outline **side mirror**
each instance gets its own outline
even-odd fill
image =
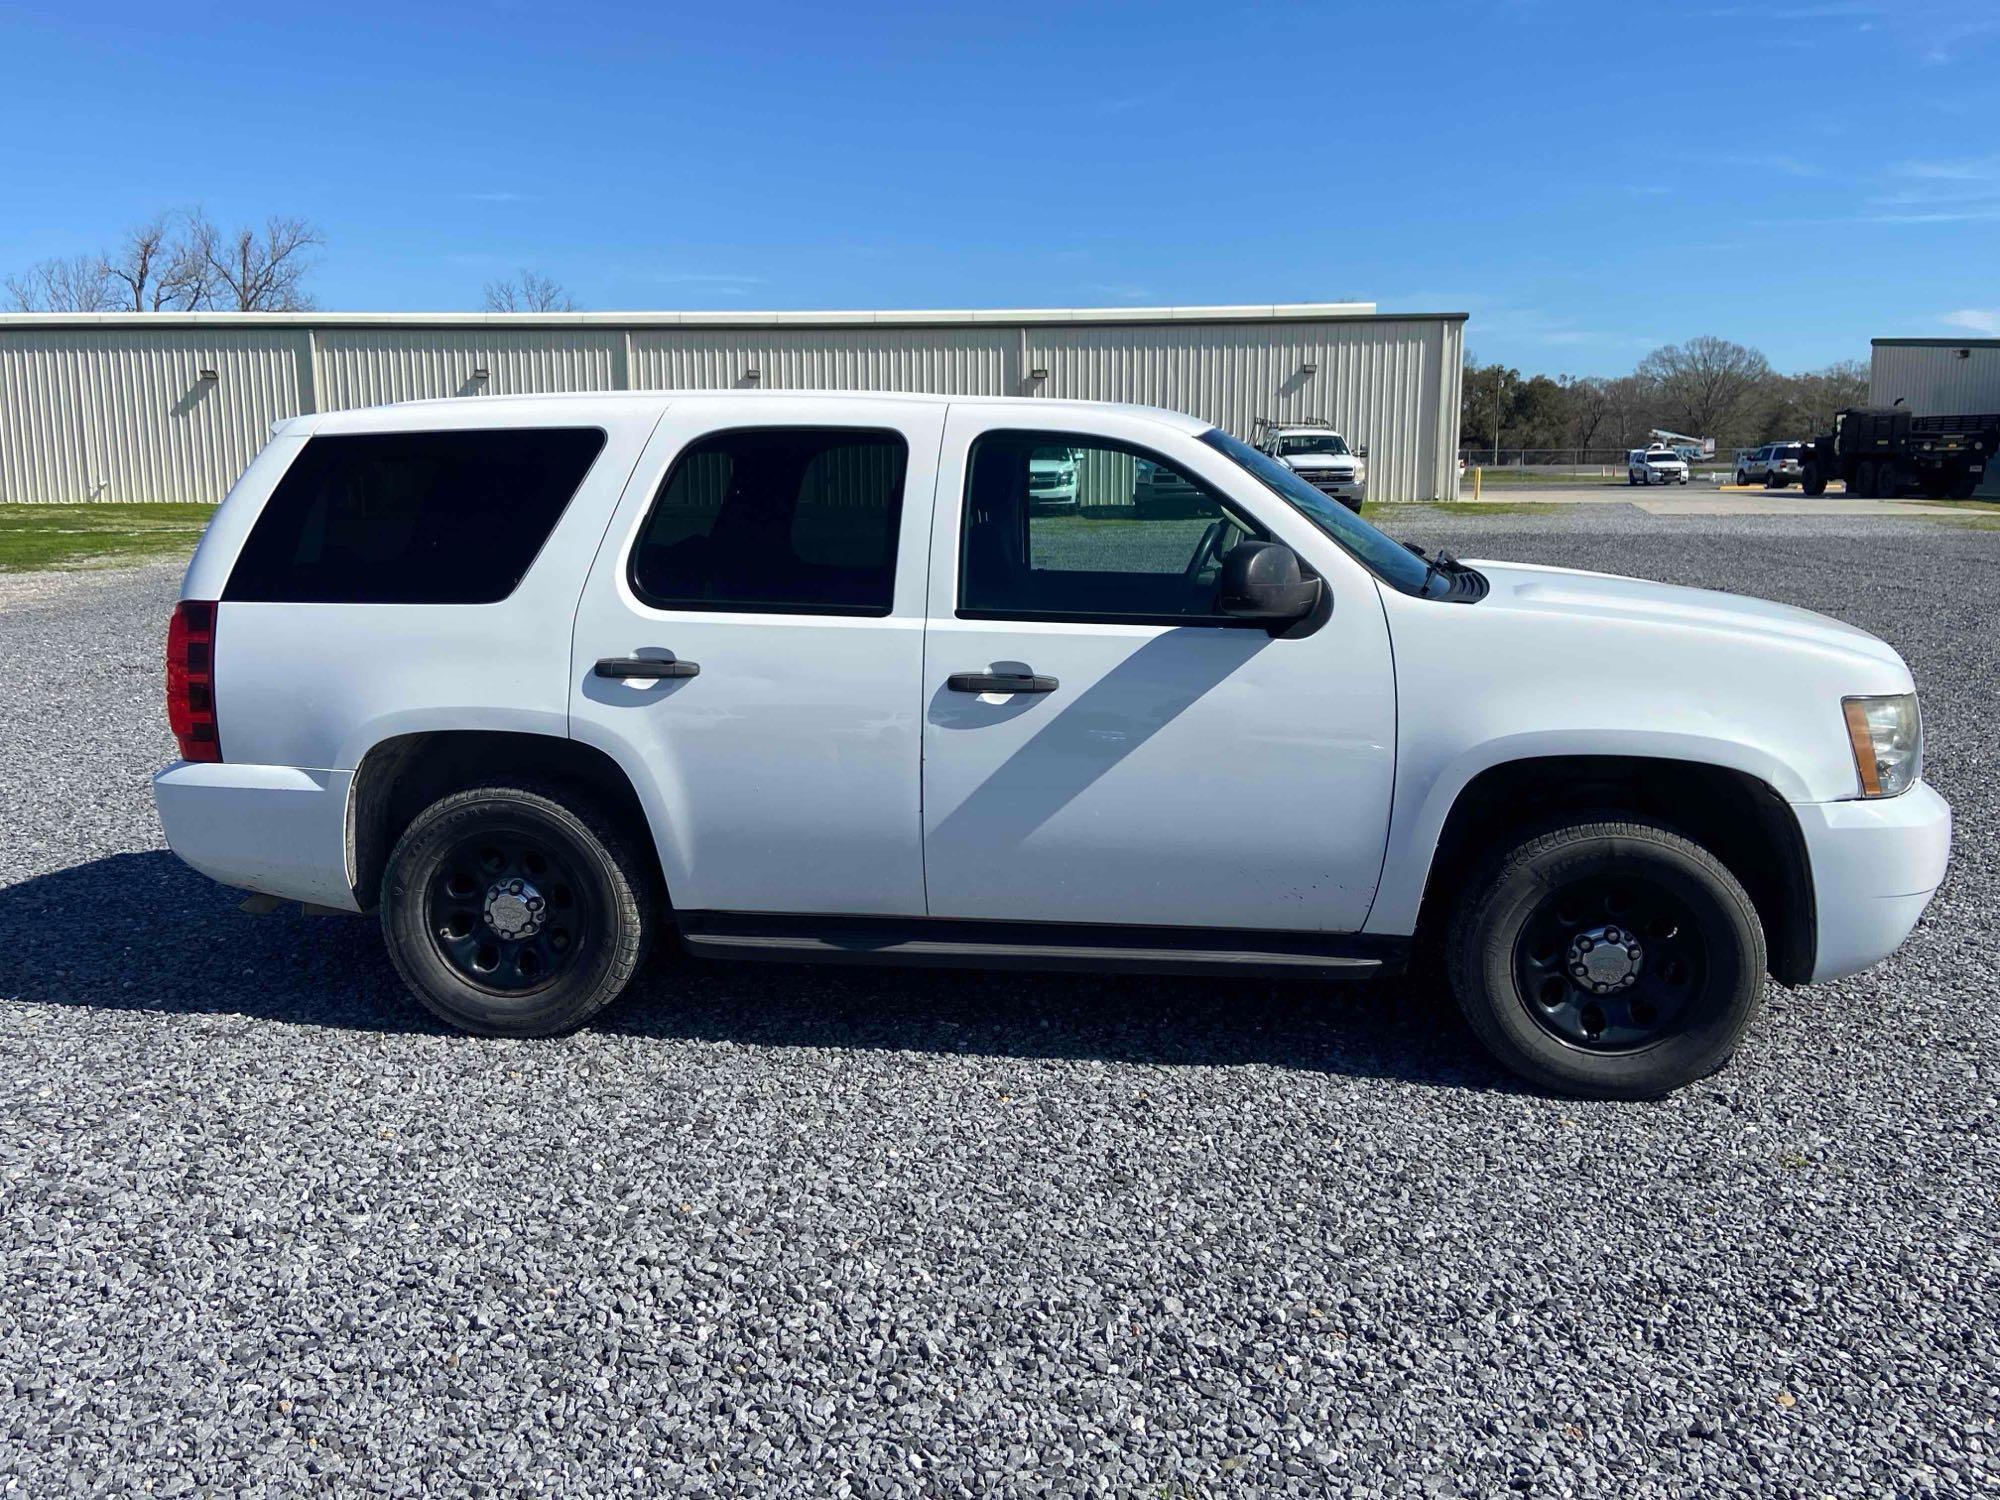
[[[1356,456],[1364,459],[1369,456],[1369,449],[1367,444],[1361,444],[1356,451]]]
[[[1303,576],[1298,557],[1290,548],[1276,542],[1245,541],[1232,548],[1223,558],[1218,582],[1217,607],[1219,613],[1233,618],[1283,623],[1299,620],[1311,612],[1319,601],[1322,584],[1320,578]]]

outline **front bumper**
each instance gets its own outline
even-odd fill
[[[1922,781],[1907,792],[1891,798],[1793,805],[1809,858],[1815,899],[1817,945],[1812,980],[1820,983],[1859,971],[1890,955],[1911,932],[1944,876],[1949,858],[1951,819],[1949,804]]]
[[[157,772],[152,782],[156,807],[170,847],[191,867],[227,886],[325,906],[357,911],[347,860],[347,808],[352,772],[243,764],[177,762]]]

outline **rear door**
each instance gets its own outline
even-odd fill
[[[944,406],[936,402],[720,396],[675,397],[641,460],[597,558],[577,614],[572,655],[571,733],[622,763],[646,805],[673,901],[679,910],[918,916],[924,911],[920,810],[921,705],[926,551]]]
[[[924,814],[930,915],[944,918],[1334,932],[1360,929],[1380,876],[1393,785],[1396,702],[1387,628],[1374,579],[1280,500],[1197,439],[1118,412],[1091,413],[1091,430],[1035,429],[1031,409],[953,404],[941,463],[924,680]],[[1220,554],[1245,538],[1283,540],[1321,573],[1334,604],[1320,628],[1294,639],[1216,616],[1213,603]],[[1036,453],[1060,449],[1079,454],[1077,511],[1044,515],[1031,504],[1027,475]]]

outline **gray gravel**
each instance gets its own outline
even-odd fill
[[[1999,1486],[2000,1270],[1994,1251],[2000,1015],[1994,732],[2000,723],[2000,534],[1913,523],[1665,520],[1613,508],[1545,519],[1406,517],[1407,533],[1470,555],[1552,560],[1738,589],[1837,612],[1885,635],[1911,659],[1925,695],[1933,777],[1961,818],[1953,875],[1912,943],[1872,974],[1774,997],[1737,1063],[1663,1105],[1559,1103],[1521,1093],[1484,1060],[1436,995],[1381,989],[1329,996],[1302,985],[699,966],[656,969],[597,1029],[552,1045],[442,1035],[401,994],[371,927],[351,920],[239,916],[230,897],[163,854],[145,776],[171,753],[158,712],[158,653],[172,573],[151,569],[16,589],[0,616],[10,706],[0,731],[0,1493],[504,1493],[1128,1494],[1959,1495]]]

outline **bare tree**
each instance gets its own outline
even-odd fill
[[[274,215],[268,219],[262,232],[246,227],[225,235],[197,212],[191,220],[190,243],[215,281],[211,301],[235,311],[308,311],[314,304],[302,285],[313,264],[311,252],[325,244],[324,236],[304,218]]]
[[[1591,376],[1571,381],[1565,377],[1564,388],[1568,400],[1572,443],[1579,449],[1589,448],[1613,417],[1614,397],[1611,382],[1601,377]]]
[[[1736,441],[1754,420],[1756,397],[1772,376],[1771,366],[1760,352],[1718,337],[1703,335],[1682,344],[1657,348],[1639,363],[1636,374],[1656,387],[1659,410],[1672,428],[1697,436],[1713,436],[1721,445]]]
[[[566,290],[554,279],[524,268],[516,278],[486,283],[484,290],[484,307],[488,312],[570,312],[579,310],[578,305]]]
[[[95,312],[116,309],[120,300],[99,256],[77,256],[66,259],[54,258],[37,263],[24,274],[7,278],[3,286],[16,311],[71,313]]]
[[[1837,362],[1820,370],[1800,373],[1783,379],[1778,417],[1772,427],[1785,430],[1785,435],[1811,437],[1831,431],[1834,414],[1845,407],[1867,404],[1869,396],[1870,377],[1868,364],[1860,359]]]
[[[117,250],[100,258],[107,279],[122,287],[133,311],[187,311],[212,305],[217,276],[192,237],[176,232],[184,216],[167,211],[128,231]]]

